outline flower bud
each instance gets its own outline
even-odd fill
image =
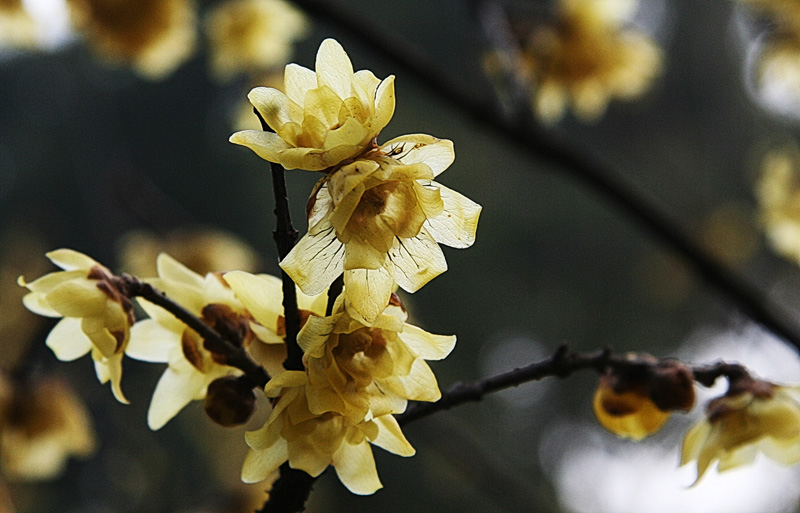
[[[216,423],[225,427],[232,427],[243,424],[247,421],[255,410],[256,398],[251,385],[240,377],[228,376],[214,380],[208,387],[204,403],[204,408],[208,416]]]

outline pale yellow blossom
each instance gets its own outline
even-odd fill
[[[207,346],[203,338],[164,309],[139,298],[139,303],[151,318],[137,323],[132,329],[131,338],[126,354],[133,358],[146,361],[168,363],[168,367],[156,385],[148,414],[148,425],[153,429],[159,429],[191,401],[205,398],[209,385],[218,378],[241,375],[240,370],[224,364],[225,358],[216,348]],[[258,362],[270,372],[280,371],[285,354],[283,340],[274,333],[275,327],[267,328],[257,325],[220,274],[212,273],[202,276],[192,271],[167,255],[162,253],[157,260],[159,278],[145,280],[217,331],[233,332],[239,336],[242,344]],[[277,283],[276,290],[280,292],[279,279],[273,278]],[[280,305],[281,295],[272,299]]]
[[[625,25],[638,3],[633,0],[559,0],[557,22],[553,25],[533,31],[523,50],[518,72],[532,83],[532,106],[539,119],[546,123],[552,123],[560,119],[570,105],[578,117],[585,121],[592,121],[601,117],[611,99],[634,99],[646,91],[661,68],[661,52],[654,42],[644,34]]]
[[[662,428],[671,415],[670,411],[663,411],[656,406],[644,390],[628,390],[621,392],[615,392],[612,387],[600,385],[595,392],[593,403],[593,410],[598,421],[604,428],[622,438],[630,438],[637,441],[657,432]]]
[[[9,46],[21,48],[27,48],[36,46],[37,42],[37,32],[38,28],[35,21],[25,9],[22,0],[0,0],[0,46]]]
[[[445,358],[453,349],[457,337],[432,334],[405,322],[408,316],[398,297],[393,294],[391,302],[369,327],[349,315],[340,297],[330,317],[310,317],[298,336],[298,342],[304,353],[303,360],[309,380],[306,390],[310,411],[317,414],[333,411],[344,416],[352,423],[405,411],[408,401],[437,401],[441,395],[435,376],[425,361]]]
[[[396,283],[406,291],[414,292],[448,268],[439,243],[458,248],[467,248],[474,242],[481,206],[433,180],[454,161],[453,142],[419,134],[399,137],[330,175],[320,182],[310,201],[308,232],[280,264],[305,294],[316,295],[343,272],[347,303],[369,324],[385,309]]]
[[[119,290],[110,271],[84,254],[68,249],[61,249],[46,254],[49,259],[64,270],[46,275],[28,284],[20,277],[20,284],[32,291],[22,299],[26,307],[39,315],[64,318],[51,330],[46,342],[60,360],[72,361],[91,351],[98,379],[103,383],[110,381],[114,395],[120,402],[127,402],[120,386],[122,374],[122,359],[130,337],[130,329],[134,322],[132,304]]]
[[[244,482],[256,482],[269,478],[286,460],[292,468],[302,470],[315,477],[322,473],[329,465],[333,466],[340,480],[351,492],[362,495],[375,493],[382,486],[378,477],[370,444],[376,445],[390,452],[403,456],[411,456],[415,452],[402,433],[394,417],[387,415],[356,423],[349,422],[347,418],[334,412],[329,412],[319,415],[310,412],[306,392],[308,378],[303,371],[285,371],[275,376],[265,387],[266,396],[275,398],[273,409],[265,425],[261,429],[245,434],[250,450],[243,465],[242,478]]]
[[[65,382],[50,378],[13,387],[0,416],[0,460],[5,475],[16,480],[38,480],[56,478],[65,468],[68,457],[86,457],[95,450],[95,437],[87,409],[75,393]],[[10,386],[10,382],[4,380],[0,385],[0,389]]]
[[[212,70],[219,79],[227,80],[241,72],[258,73],[285,64],[290,56],[294,41],[304,36],[307,30],[307,21],[301,12],[283,0],[228,0],[214,7],[206,19],[206,29],[210,44]]]
[[[781,464],[790,465],[800,463],[800,392],[797,387],[785,387],[758,380],[749,380],[748,384],[708,403],[706,417],[690,429],[685,438],[682,451],[682,465],[697,460],[697,482],[715,461],[719,462],[717,469],[721,472],[752,463],[758,454],[762,453]]]
[[[166,76],[191,56],[196,45],[196,8],[193,0],[67,0],[74,26],[98,53],[114,61],[128,65],[147,78],[157,79]]]
[[[367,70],[354,71],[349,58],[339,43],[332,39],[326,39],[320,46],[316,59],[316,72],[295,64],[288,64],[285,69],[284,92],[271,88],[259,87],[250,91],[249,98],[267,124],[274,132],[247,130],[233,134],[229,141],[248,147],[261,157],[271,162],[279,163],[289,170],[297,168],[313,171],[322,171],[354,158],[371,149],[375,139],[392,117],[395,105],[393,76],[380,80]]]

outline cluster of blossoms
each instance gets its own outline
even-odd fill
[[[530,89],[530,103],[535,114],[543,123],[553,123],[561,119],[570,106],[578,118],[586,122],[597,120],[604,112],[612,99],[631,100],[640,96],[646,91],[661,68],[661,51],[649,37],[631,25],[630,20],[638,5],[637,0],[559,0],[554,21],[516,35],[521,42],[521,48],[505,66],[498,64],[505,60],[498,50],[486,59],[487,71],[493,75],[507,74]]]
[[[328,39],[319,48],[315,72],[296,65],[286,66],[285,93],[269,88],[254,88],[249,97],[273,131],[243,131],[230,138],[283,167],[323,173],[309,201],[309,231],[280,264],[297,286],[298,339],[286,341],[289,321],[283,305],[284,284],[280,278],[237,271],[199,275],[165,253],[157,257],[157,276],[141,280],[116,275],[84,254],[64,249],[47,254],[62,270],[22,284],[30,290],[23,303],[37,314],[62,318],[46,339],[58,358],[70,361],[91,352],[100,382],[110,382],[116,399],[126,402],[121,386],[123,357],[168,364],[154,391],[147,422],[152,429],[160,429],[192,400],[203,399],[207,414],[220,425],[244,424],[255,407],[254,378],[233,362],[234,354],[242,354],[271,377],[263,389],[273,408],[265,425],[245,437],[250,448],[241,477],[250,482],[266,479],[285,462],[316,477],[331,464],[343,483],[354,493],[369,494],[380,488],[370,443],[405,457],[414,453],[393,415],[404,412],[409,401],[437,401],[441,395],[435,376],[425,361],[445,358],[454,348],[456,336],[434,335],[407,323],[406,309],[395,292],[398,286],[413,293],[447,268],[439,243],[463,249],[473,243],[481,206],[433,180],[454,161],[453,143],[422,134],[402,136],[380,146],[376,139],[394,112],[393,76],[381,81],[368,71],[354,72],[347,54],[336,41]],[[342,274],[343,288],[338,297],[328,297],[328,286]],[[219,335],[220,341],[186,322],[186,314]],[[302,351],[302,361],[287,365],[290,343]],[[150,318],[135,321],[132,297]],[[179,314],[158,300],[165,296],[185,313]],[[159,294],[146,296],[144,285]]]

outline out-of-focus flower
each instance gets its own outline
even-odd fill
[[[9,46],[21,48],[27,48],[36,46],[37,40],[37,27],[35,21],[25,9],[21,0],[0,0],[0,46]]]
[[[800,26],[797,33],[791,33],[769,38],[764,42],[755,68],[757,89],[763,103],[769,108],[779,113],[800,117]],[[796,16],[800,19],[800,6]],[[800,1],[794,3],[800,5]]]
[[[132,358],[152,362],[164,362],[169,364],[156,386],[148,414],[148,425],[154,430],[159,429],[191,401],[204,398],[210,384],[219,378],[241,375],[241,371],[225,364],[225,357],[217,348],[211,347],[195,332],[165,310],[139,298],[139,303],[151,318],[137,323],[133,328],[126,354]],[[146,280],[220,333],[230,335],[229,339],[240,341],[269,372],[278,371],[285,356],[284,341],[273,332],[274,328],[257,326],[222,276],[216,273],[209,273],[204,277],[192,271],[167,255],[161,254],[157,262],[159,277]],[[274,298],[278,306],[282,296]]]
[[[254,114],[253,106],[245,96],[233,107],[230,117],[231,121],[231,125],[236,131],[255,130],[262,130],[260,119]],[[279,72],[267,73],[254,78],[250,83],[273,88],[277,90],[282,90],[283,86],[283,75],[282,70]]]
[[[638,4],[635,0],[559,0],[558,19],[555,25],[538,29],[531,33],[523,50],[518,72],[532,83],[532,106],[539,119],[546,123],[553,123],[561,118],[570,104],[578,117],[585,121],[592,121],[601,117],[611,99],[635,99],[645,92],[661,68],[661,51],[651,39],[635,29],[626,27],[626,23]]]
[[[316,72],[295,64],[288,64],[285,70],[284,93],[272,88],[260,87],[253,89],[248,97],[274,133],[257,130],[247,130],[232,134],[230,141],[247,147],[266,160],[280,164],[289,169],[296,168],[313,171],[325,170],[373,149],[375,139],[392,117],[395,105],[393,76],[380,80],[367,70],[353,71],[351,61],[339,43],[332,39],[326,39],[320,46],[316,58]]]
[[[282,262],[281,266],[306,294],[315,295],[328,286],[343,272],[347,306],[355,309],[367,323],[372,322],[385,308],[396,284],[412,293],[448,268],[439,243],[458,248],[468,248],[474,241],[481,206],[433,180],[455,160],[452,142],[420,134],[399,137],[332,174],[318,184],[309,204],[309,230]]]
[[[256,271],[260,265],[258,255],[245,241],[231,233],[215,229],[197,228],[173,231],[162,237],[143,230],[132,231],[123,236],[118,243],[120,266],[125,272],[138,276],[153,276],[158,272],[155,263],[159,254],[166,253],[196,272],[202,274],[213,272],[237,269],[252,272]]]
[[[692,370],[686,366],[676,361],[665,360],[661,362],[649,355],[636,354],[631,356],[632,361],[640,361],[647,364],[638,370],[625,373],[620,370],[609,370],[600,377],[599,384],[594,396],[593,407],[596,418],[604,428],[622,438],[630,438],[638,441],[659,431],[669,418],[674,410],[690,411],[695,402]]]
[[[706,417],[690,429],[685,438],[682,450],[682,465],[697,460],[697,483],[712,463],[717,460],[720,472],[752,463],[759,453],[763,453],[770,458],[782,464],[789,465],[800,463],[800,390],[796,387],[786,387],[748,377],[737,380],[726,394],[708,403]]]
[[[315,477],[322,473],[329,465],[333,465],[340,480],[351,492],[364,495],[373,493],[382,486],[378,477],[370,443],[402,456],[412,456],[415,451],[405,438],[393,416],[387,415],[352,424],[346,417],[333,412],[317,415],[310,411],[306,393],[308,378],[303,371],[286,371],[275,376],[265,387],[266,396],[276,398],[273,409],[265,425],[259,430],[247,433],[246,439],[250,449],[243,466],[242,479],[246,482],[256,482],[268,478],[287,460],[292,468],[302,470]]]
[[[220,80],[228,80],[240,72],[259,73],[285,64],[291,54],[293,42],[304,36],[307,30],[307,21],[301,12],[283,0],[229,0],[213,8],[206,19],[206,28],[211,47],[211,63],[213,72]]]
[[[456,336],[434,335],[405,322],[407,314],[399,298],[393,294],[392,300],[381,315],[368,327],[349,315],[340,296],[331,317],[310,317],[298,336],[298,343],[305,353],[303,359],[309,381],[305,390],[310,410],[314,414],[333,412],[343,415],[352,423],[405,411],[408,400],[425,401],[437,401],[441,396],[435,376],[425,361],[442,359],[452,351],[456,341]]]
[[[57,477],[64,470],[68,457],[86,457],[95,450],[95,439],[88,413],[82,402],[68,385],[60,380],[49,378],[21,385],[12,385],[5,378],[0,385],[5,400],[0,416],[0,459],[5,476],[16,480],[39,480]]]
[[[153,79],[163,78],[191,56],[195,48],[196,38],[196,19],[195,6],[193,0],[67,0],[70,8],[73,24],[98,53],[114,61],[129,65],[145,77]]]
[[[768,239],[776,251],[783,256],[795,262],[800,264],[800,172],[800,162],[796,151],[775,151],[766,156],[762,165],[762,175],[757,186],[757,196],[759,201],[760,219]]]
[[[786,29],[793,30],[800,34],[800,2],[793,0],[739,0],[742,4],[747,5],[758,11],[771,17],[778,26]]]
[[[48,335],[46,343],[61,361],[72,361],[91,351],[98,379],[103,383],[110,381],[114,395],[120,402],[128,403],[120,387],[122,372],[122,358],[129,341],[130,329],[134,322],[133,308],[129,299],[120,292],[110,271],[86,255],[69,249],[61,249],[47,253],[47,257],[65,271],[48,274],[30,283],[21,278],[19,283],[32,291],[23,298],[24,305],[35,313],[49,317],[64,317]]]

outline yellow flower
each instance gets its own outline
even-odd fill
[[[602,115],[611,99],[633,99],[641,95],[649,86],[661,67],[661,55],[657,46],[644,34],[623,26],[638,3],[632,0],[560,0],[559,5],[559,20],[557,25],[535,31],[531,36],[521,58],[520,66],[533,82],[532,103],[535,113],[544,123],[552,123],[560,119],[571,102],[576,115],[585,121],[594,121]]]
[[[0,420],[0,454],[4,473],[12,479],[33,480],[54,478],[63,471],[69,457],[86,457],[95,450],[94,434],[86,407],[66,383],[59,380],[48,378],[25,386],[19,385],[12,391],[2,389],[11,387],[8,381],[0,382],[0,396],[8,395]]]
[[[8,45],[8,46],[25,48],[36,46],[37,40],[37,27],[35,21],[25,9],[21,0],[0,0],[0,46]]]
[[[248,97],[274,133],[255,130],[245,130],[232,135],[229,141],[248,147],[261,157],[271,162],[279,163],[289,170],[297,168],[314,171],[321,171],[356,157],[372,148],[374,139],[392,117],[395,105],[393,76],[380,80],[367,70],[354,72],[349,58],[339,43],[332,39],[326,39],[320,46],[316,59],[316,72],[295,64],[286,65],[284,93],[272,88],[260,87],[252,90]]]
[[[292,50],[291,44],[307,32],[307,23],[302,13],[283,0],[229,0],[217,6],[209,13],[206,24],[211,50],[211,68],[219,79],[226,80],[241,72],[260,72],[286,63]]]
[[[61,361],[72,361],[91,351],[98,379],[103,383],[110,381],[114,395],[121,402],[128,403],[120,387],[122,372],[122,358],[130,337],[130,328],[134,322],[132,305],[129,299],[120,293],[109,270],[85,255],[69,249],[61,249],[46,254],[49,259],[64,270],[46,275],[28,284],[20,277],[20,284],[32,291],[23,298],[24,305],[35,313],[49,317],[64,317],[48,335],[46,343]]]
[[[301,371],[285,371],[272,378],[265,388],[266,396],[275,398],[273,409],[265,425],[261,429],[245,434],[250,449],[243,465],[242,478],[244,482],[256,482],[266,479],[288,460],[290,467],[302,470],[315,477],[322,473],[329,465],[333,465],[340,480],[351,492],[362,495],[375,493],[382,486],[378,477],[370,443],[400,456],[412,456],[415,451],[403,435],[394,417],[386,415],[362,422],[352,423],[345,417],[332,412],[316,415],[310,411],[306,394],[308,377]]]
[[[762,174],[757,187],[757,195],[759,202],[760,220],[769,241],[777,252],[781,255],[792,260],[796,263],[800,263],[800,172],[800,157],[795,149],[788,151],[778,151],[770,153],[766,156],[762,165]]]
[[[455,160],[452,142],[420,134],[399,137],[323,179],[312,196],[309,212],[309,230],[282,262],[281,266],[306,294],[316,295],[344,272],[345,293],[350,306],[369,324],[385,309],[396,284],[412,293],[448,268],[439,243],[458,248],[467,248],[474,242],[481,206],[433,180]]]
[[[594,396],[593,409],[597,420],[604,428],[622,438],[629,438],[638,441],[659,431],[669,418],[674,410],[690,411],[695,402],[694,378],[691,368],[677,361],[671,360],[660,361],[651,355],[640,353],[630,353],[626,359],[634,365],[629,368],[608,369],[600,376],[599,384]]]
[[[303,360],[309,380],[306,393],[310,411],[315,414],[335,412],[344,416],[352,423],[405,411],[408,400],[425,401],[437,401],[441,396],[435,376],[425,361],[443,359],[452,351],[457,337],[431,334],[419,328],[406,323],[407,314],[398,297],[393,294],[391,303],[370,327],[349,316],[340,297],[330,317],[310,317],[298,336],[298,343],[305,353]]]
[[[195,8],[192,0],[67,0],[70,8],[73,25],[82,33],[95,50],[112,60],[130,65],[145,77],[155,79],[164,77],[192,55],[196,39]]]
[[[757,10],[773,18],[773,22],[777,23],[778,27],[783,27],[800,33],[800,2],[793,0],[739,0],[744,4],[748,5]]]
[[[690,429],[685,438],[682,450],[682,466],[696,459],[698,469],[697,482],[714,461],[719,461],[718,468],[720,472],[752,463],[759,452],[782,464],[792,465],[800,462],[800,390],[796,387],[786,387],[748,378],[724,395],[711,401],[708,406],[706,417]]]
[[[131,340],[126,352],[129,357],[150,362],[166,362],[168,366],[155,389],[148,414],[148,425],[154,430],[159,429],[191,401],[204,398],[211,383],[219,378],[240,375],[242,371],[224,364],[225,356],[207,345],[199,335],[165,310],[139,298],[139,303],[151,318],[137,323],[132,329]],[[285,347],[281,338],[275,334],[275,327],[267,328],[256,324],[220,274],[210,273],[204,277],[190,270],[167,255],[162,253],[157,260],[159,277],[147,281],[219,332],[235,333],[254,359],[270,372],[278,372],[285,357]],[[275,283],[273,288],[280,294],[280,280],[270,277]],[[273,298],[280,306],[281,295]]]

